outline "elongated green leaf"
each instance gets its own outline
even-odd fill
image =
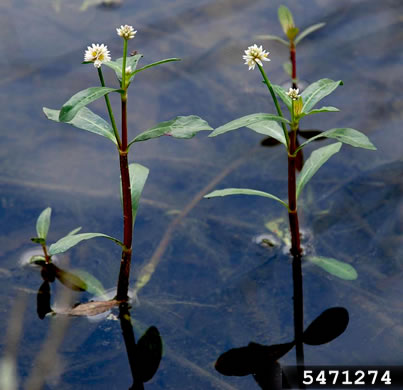
[[[311,138],[300,145],[299,149],[303,148],[305,145],[319,138],[323,138],[324,137],[329,138],[336,139],[341,142],[348,144],[352,146],[371,150],[375,150],[377,149],[371,142],[366,135],[354,129],[350,128],[334,128],[321,133]]]
[[[303,105],[302,112],[307,113],[322,99],[328,95],[335,90],[338,86],[343,84],[341,80],[335,81],[328,79],[321,79],[310,85],[303,91],[301,95],[303,100]]]
[[[129,164],[129,169],[131,188],[132,209],[133,219],[133,223],[134,225],[139,205],[140,198],[146,181],[149,173],[149,169],[142,165],[135,163]]]
[[[114,70],[119,81],[121,82],[122,80],[122,71],[123,57],[119,58],[115,61],[108,61],[103,64],[107,66]],[[136,70],[139,60],[144,56],[141,54],[137,54],[135,55],[126,57],[126,67],[130,66],[133,72]],[[130,77],[130,82],[133,80],[134,76],[133,74]]]
[[[129,146],[136,142],[145,141],[149,139],[157,138],[164,135],[171,136],[176,138],[187,139],[194,137],[199,131],[213,130],[208,124],[208,123],[199,117],[194,115],[188,116],[179,116],[170,121],[162,122],[150,129],[149,129],[135,137],[129,144]]]
[[[289,110],[291,111],[292,107],[292,100],[287,94],[286,90],[282,87],[278,85],[274,85],[274,83],[272,86],[274,91],[278,97],[282,100]]]
[[[44,240],[46,240],[50,224],[51,216],[52,209],[49,207],[45,209],[44,209],[39,216],[36,223],[36,229],[38,237]]]
[[[332,258],[316,256],[309,256],[304,258],[311,262],[320,267],[329,273],[340,278],[344,280],[353,280],[357,279],[358,275],[355,269],[349,264]]]
[[[329,158],[340,150],[342,144],[339,142],[326,146],[322,147],[314,151],[305,163],[297,179],[296,187],[296,192],[297,198],[304,187],[312,177],[318,170]]]
[[[117,144],[117,142],[111,125],[102,118],[96,114],[86,107],[82,107],[71,121],[63,122],[73,126],[77,128],[85,130],[105,137],[112,141],[113,143]],[[56,122],[60,122],[59,119],[60,111],[51,109],[44,107],[43,110],[47,118]]]
[[[117,89],[102,87],[90,87],[75,94],[63,105],[59,115],[59,122],[67,122],[71,121],[80,110],[87,105],[92,102],[98,99],[111,92],[116,92],[121,90]]]
[[[87,240],[98,237],[103,237],[111,240],[122,246],[124,244],[117,239],[102,233],[80,233],[82,234],[77,234],[63,237],[55,243],[49,247],[49,255],[54,255],[59,253],[63,253],[76,245],[82,241]]]
[[[286,123],[290,123],[288,120],[279,116],[271,114],[259,113],[254,113],[256,114],[251,114],[237,119],[229,122],[226,124],[217,128],[211,133],[210,133],[209,137],[213,137],[236,129],[244,127],[248,127],[251,125],[264,121],[277,121]]]
[[[279,202],[285,207],[286,207],[288,211],[288,204],[283,201],[279,198],[269,193],[268,193],[261,191],[251,189],[235,188],[228,188],[220,190],[216,190],[204,196],[204,198],[220,197],[224,196],[233,195],[251,195],[265,197],[275,200]]]
[[[286,141],[282,127],[277,123],[279,122],[266,120],[264,121],[258,122],[248,126],[247,127],[252,130],[260,134],[262,134],[266,135],[275,139],[286,146]]]
[[[319,23],[311,26],[302,31],[297,37],[294,42],[296,46],[303,38],[304,38],[308,35],[319,29],[323,27],[327,23]]]
[[[84,282],[86,287],[86,291],[96,296],[100,296],[104,294],[105,290],[101,282],[91,274],[83,270],[79,269],[75,269],[70,272],[80,278]]]
[[[285,34],[288,35],[289,28],[290,29],[295,27],[295,26],[292,14],[290,10],[289,10],[286,6],[282,5],[278,8],[278,18]]]
[[[326,112],[338,112],[340,111],[338,108],[330,106],[325,106],[318,109],[314,109],[309,111],[309,112],[304,113],[304,112],[300,115],[300,119],[301,118],[305,116],[319,113]]]
[[[265,34],[267,35],[257,35],[256,37],[257,39],[266,40],[273,40],[281,43],[285,45],[285,46],[289,46],[289,42],[275,35]]]
[[[69,236],[77,234],[80,230],[81,232],[82,227],[78,227],[69,232],[66,236]]]
[[[131,76],[133,76],[137,73],[139,72],[158,65],[170,62],[177,61],[181,61],[181,59],[179,58],[168,58],[170,59],[166,59],[149,64],[143,67],[138,69],[131,74]]]

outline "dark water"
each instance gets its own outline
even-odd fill
[[[197,114],[216,127],[232,119],[254,112],[275,112],[256,72],[248,71],[241,58],[244,49],[255,42],[254,34],[281,33],[276,14],[280,2],[227,0],[215,1],[123,1],[120,7],[89,6],[82,12],[82,1],[42,0],[3,1],[0,6],[1,96],[2,140],[0,151],[1,220],[0,261],[2,329],[4,333],[20,292],[27,303],[17,357],[17,373],[22,387],[49,332],[51,318],[40,320],[36,314],[36,291],[41,283],[39,271],[18,265],[22,254],[33,247],[28,239],[35,234],[35,221],[41,210],[51,205],[53,214],[49,243],[76,227],[121,237],[121,212],[118,193],[119,176],[116,150],[103,138],[46,120],[41,107],[59,108],[76,91],[97,84],[97,76],[92,67],[80,65],[87,44],[107,43],[113,58],[120,57],[121,42],[114,29],[127,22],[139,31],[129,48],[144,53],[143,64],[174,56],[184,60],[141,73],[131,88],[129,118],[131,135],[178,115]],[[265,223],[286,216],[283,209],[269,200],[252,197],[199,200],[196,195],[221,174],[214,188],[250,187],[286,196],[286,159],[280,147],[259,148],[260,136],[244,129],[212,139],[202,134],[188,142],[163,137],[134,148],[130,159],[151,168],[134,231],[133,286],[159,244],[167,228],[193,200],[193,208],[175,227],[148,283],[138,291],[139,303],[132,311],[137,337],[150,325],[158,327],[164,342],[164,355],[159,370],[146,389],[235,389],[258,388],[251,377],[223,377],[213,369],[216,358],[225,351],[254,341],[266,345],[293,340],[291,261],[282,247],[264,248],[254,243],[254,237],[268,232]],[[300,27],[324,21],[328,25],[302,42],[297,52],[299,78],[309,83],[326,76],[346,83],[324,102],[338,107],[342,113],[318,115],[304,122],[305,128],[353,127],[366,133],[378,148],[376,153],[344,146],[312,180],[301,198],[301,225],[313,235],[311,246],[317,255],[333,257],[354,265],[359,275],[356,281],[342,281],[309,264],[303,266],[306,325],[329,306],[344,306],[350,313],[350,325],[343,335],[328,345],[304,348],[307,364],[402,364],[403,320],[402,286],[403,274],[403,233],[401,113],[402,5],[400,1],[286,1]],[[54,374],[45,387],[50,389],[128,389],[132,382],[119,322],[112,319],[95,322],[73,318],[55,359],[47,371]],[[112,243],[97,239],[83,243],[59,258],[65,267],[86,270],[99,279],[107,290],[115,285],[119,266],[119,248]],[[281,65],[287,58],[287,50],[275,42],[261,42],[270,53],[271,61],[265,67],[271,80],[279,84],[288,82]],[[280,361],[292,365],[296,358],[293,350]],[[96,112],[104,113],[101,99],[92,106]],[[4,354],[6,337],[2,337],[0,353]]]

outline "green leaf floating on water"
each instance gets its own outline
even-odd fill
[[[296,188],[296,194],[298,199],[300,193],[304,187],[312,177],[318,170],[329,158],[340,150],[342,143],[338,142],[327,146],[322,147],[314,151],[305,163],[297,179]]]
[[[39,216],[36,223],[36,229],[38,237],[44,240],[46,240],[50,224],[51,216],[51,211],[52,211],[50,207],[49,207],[45,209],[44,209]]]
[[[256,125],[261,124],[268,121],[272,122],[273,121],[288,123],[291,123],[287,119],[273,114],[259,113],[254,113],[256,114],[251,114],[231,121],[226,124],[215,129],[208,137],[212,137],[223,134],[229,131],[235,130],[243,127],[247,127],[255,131],[252,125]],[[283,143],[283,141],[279,141]]]
[[[303,258],[318,266],[329,273],[344,280],[355,280],[358,276],[357,272],[354,267],[347,263],[332,258],[316,256],[308,256]]]
[[[251,195],[265,197],[275,200],[282,204],[282,205],[288,209],[288,205],[278,197],[266,192],[251,189],[235,188],[226,188],[228,189],[216,190],[204,196],[204,198],[220,197],[224,196],[233,195]]]
[[[160,137],[164,135],[171,136],[175,138],[188,139],[193,137],[200,131],[214,130],[208,125],[208,123],[199,117],[194,115],[188,116],[179,116],[169,121],[162,122],[150,129],[136,136],[129,144],[129,146],[136,142],[146,141],[146,140]]]
[[[72,120],[81,109],[90,103],[102,97],[111,92],[117,92],[121,90],[117,89],[104,87],[91,87],[77,93],[70,98],[62,107],[59,114],[59,122],[68,122]]]
[[[69,235],[62,238],[53,244],[49,248],[49,255],[53,255],[65,252],[76,245],[82,241],[87,240],[98,237],[103,237],[109,239],[122,246],[123,246],[123,243],[117,239],[102,233],[80,233],[82,234]]]
[[[77,128],[85,130],[105,137],[109,139],[114,143],[117,144],[117,142],[111,125],[102,118],[96,114],[86,107],[82,107],[77,113],[72,120],[63,122],[71,125]],[[43,110],[47,118],[56,122],[62,122],[59,120],[60,110],[51,109],[44,107]]]
[[[300,149],[309,143],[319,138],[323,138],[323,137],[336,139],[339,141],[352,146],[372,150],[376,150],[376,148],[370,141],[367,136],[357,130],[350,128],[334,128],[321,133],[321,134],[315,136],[304,142],[298,149]]]
[[[308,114],[316,104],[325,97],[334,91],[339,85],[343,85],[343,82],[341,80],[337,81],[334,81],[330,79],[321,79],[308,86],[301,94],[303,100],[303,104],[302,113]]]

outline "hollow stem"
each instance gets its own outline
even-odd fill
[[[118,144],[118,147],[121,148],[121,142],[118,130],[116,124],[115,120],[108,95],[104,96],[107,108],[114,134]],[[101,67],[98,68],[98,73],[102,87],[105,87],[105,84]]]
[[[277,111],[278,115],[279,116],[284,118],[284,117],[276,96],[270,82],[267,77],[262,66],[258,64],[257,65],[268,88],[271,95]],[[281,122],[281,123],[286,141],[287,145],[287,149],[289,149],[289,143],[290,143],[287,129],[284,122]]]

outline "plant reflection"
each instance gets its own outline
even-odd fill
[[[136,343],[130,312],[130,305],[126,302],[119,303],[119,320],[126,349],[131,372],[133,380],[133,383],[129,390],[144,390],[144,384],[153,378],[158,369],[162,356],[162,339],[158,330],[155,326],[149,327]],[[43,282],[38,290],[37,297],[37,314],[40,319],[44,319],[48,313],[59,314],[76,315],[73,308],[70,312],[55,312],[51,306],[51,291],[50,284],[57,279],[66,287],[74,291],[86,291],[86,286],[84,281],[78,276],[73,273],[63,270],[51,263],[52,264],[45,264],[41,266],[41,275]],[[95,313],[89,310],[90,315]]]
[[[287,343],[267,346],[251,342],[245,347],[233,348],[219,356],[215,365],[216,370],[223,375],[230,376],[241,376],[252,375],[257,384],[263,389],[269,389],[273,390],[285,388],[290,388],[287,379],[282,371],[278,360],[290,351],[294,346],[296,347],[297,361],[299,369],[303,369],[304,363],[303,344],[312,345],[322,345],[330,342],[339,336],[346,330],[349,320],[348,311],[342,307],[335,307],[327,309],[323,312],[303,331],[303,308],[302,285],[301,258],[297,256],[293,260],[294,310],[294,321],[295,339]],[[300,385],[299,388],[305,388]]]

